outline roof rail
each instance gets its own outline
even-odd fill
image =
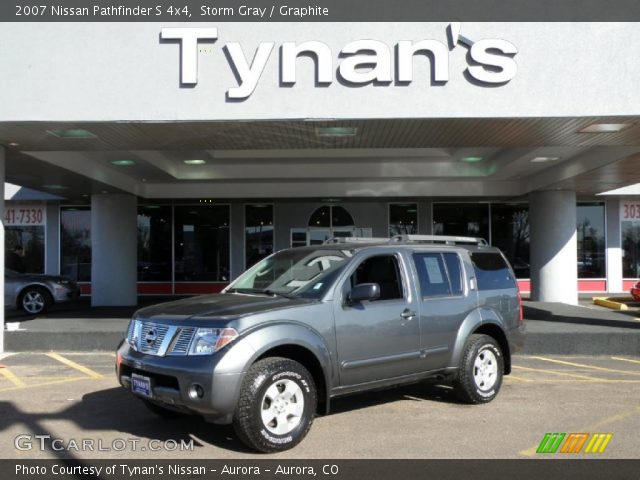
[[[333,237],[324,241],[323,244],[329,244],[352,243],[389,243],[390,239],[381,237]]]
[[[391,243],[428,243],[454,245],[459,244],[484,245],[484,246],[488,245],[484,238],[476,237],[455,236],[433,235],[395,235],[388,241]]]
[[[482,238],[476,237],[452,236],[434,235],[404,235],[396,235],[390,238],[376,237],[335,237],[327,239],[323,244],[358,243],[365,243],[369,244],[374,243],[427,243],[453,245],[460,244],[486,246],[487,242]]]

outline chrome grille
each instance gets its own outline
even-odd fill
[[[189,347],[195,333],[196,329],[195,327],[183,327],[178,329],[178,333],[172,347],[170,348],[169,355],[184,355],[188,354]]]
[[[138,350],[142,353],[154,355],[164,355],[166,351],[166,347],[162,348],[165,343],[165,340],[171,340],[175,331],[175,327],[171,327],[168,325],[158,324],[150,322],[141,322],[140,334],[138,338]],[[171,335],[168,335],[171,329]]]

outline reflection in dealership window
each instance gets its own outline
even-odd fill
[[[273,252],[273,234],[274,230],[273,221],[273,205],[245,205],[245,256],[246,268],[250,267]]]
[[[44,253],[45,237],[44,226],[9,226],[5,228],[5,267],[20,273],[44,273]]]
[[[171,251],[171,217],[172,213],[170,206],[147,205],[138,207],[137,224],[137,250],[138,254],[137,271],[138,281],[171,281],[172,272],[171,267],[172,256]]]
[[[403,234],[416,234],[418,231],[418,213],[417,204],[389,204],[389,235],[391,236]]]
[[[60,211],[60,247],[61,251],[60,260],[61,274],[69,277],[73,280],[83,282],[91,282],[91,211],[89,207],[62,207]]]
[[[229,250],[230,246],[229,233],[229,206],[176,206],[174,211],[175,217],[175,281],[230,281],[230,267]]]
[[[580,203],[577,207],[577,242],[578,252],[577,256],[578,278],[603,278],[606,276],[605,257],[605,219],[604,203]]]
[[[468,203],[453,203],[451,204],[434,204],[433,209],[434,234],[439,235],[468,236],[479,237],[489,241],[489,209],[488,204]]]
[[[530,278],[530,231],[528,215],[529,211],[528,205],[524,204],[491,204],[491,231],[492,245],[501,249],[511,264],[513,268],[517,278]]]
[[[622,221],[622,228],[623,260],[623,278],[640,278],[640,221]]]

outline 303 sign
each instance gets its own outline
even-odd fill
[[[21,204],[23,205],[14,205],[6,206],[4,214],[4,226],[40,226],[45,225],[46,218],[45,213],[45,206],[33,205]]]
[[[628,202],[623,202],[621,205],[621,211],[620,213],[622,221],[636,221],[640,222],[640,203]]]

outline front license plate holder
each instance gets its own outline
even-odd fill
[[[133,393],[147,398],[152,398],[153,395],[152,390],[151,380],[149,377],[137,374],[132,374],[131,379],[131,389]]]

